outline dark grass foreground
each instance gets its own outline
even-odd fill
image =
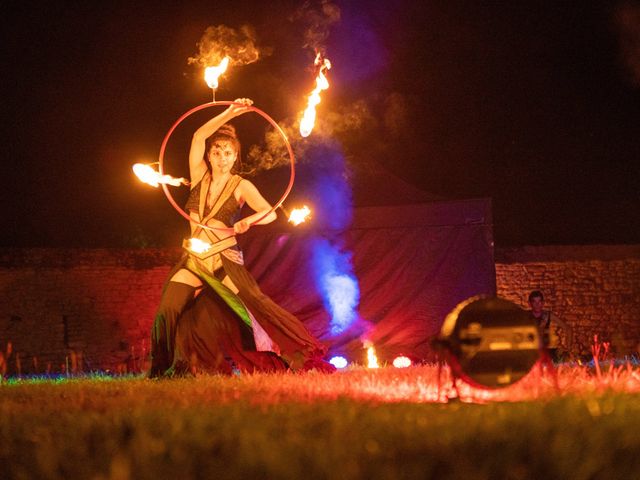
[[[445,478],[484,479],[504,478],[523,479],[560,478],[583,479],[639,478],[640,468],[640,395],[615,390],[628,390],[628,382],[640,383],[631,369],[618,383],[590,377],[586,370],[560,372],[561,387],[572,393],[559,395],[546,377],[535,376],[505,392],[518,402],[472,404],[456,401],[445,403],[447,391],[433,384],[435,368],[426,366],[407,369],[354,370],[333,375],[311,374],[251,375],[231,378],[214,376],[166,381],[151,381],[137,378],[113,379],[98,377],[60,381],[6,381],[0,385],[0,478],[102,479],[227,478],[346,479]]]

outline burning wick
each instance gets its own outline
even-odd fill
[[[204,78],[206,83],[212,90],[213,102],[215,102],[215,94],[217,89],[219,85],[219,78],[227,69],[230,60],[228,56],[225,56],[223,60],[216,66],[205,67]]]
[[[375,351],[375,349],[372,343],[368,341],[364,341],[364,347],[367,348],[367,367],[372,369],[379,368],[378,360]]]
[[[305,205],[301,208],[297,209],[293,209],[289,215],[288,222],[292,223],[295,227],[301,223],[305,222],[311,213],[311,210]]]
[[[207,252],[211,248],[211,244],[208,243],[197,238],[189,238],[189,249],[195,253],[201,254]]]
[[[143,182],[157,188],[161,184],[168,184],[174,186],[189,185],[189,181],[184,178],[176,178],[169,175],[162,175],[148,164],[135,163],[132,168],[136,176]]]
[[[331,68],[331,64],[329,60],[318,53],[315,59],[314,65],[319,66],[318,74],[316,80],[316,86],[309,96],[307,108],[305,110],[300,125],[300,132],[303,137],[307,137],[311,132],[314,126],[316,115],[316,107],[320,102],[320,91],[328,89],[329,83],[325,75],[326,71]]]

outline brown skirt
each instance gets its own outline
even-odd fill
[[[172,365],[166,373],[181,375],[189,372],[230,373],[237,371],[276,371],[290,368],[294,370],[323,367],[322,358],[326,352],[326,347],[313,337],[299,319],[278,305],[269,297],[261,291],[256,281],[245,267],[221,256],[224,271],[239,290],[237,295],[278,348],[279,354],[257,350],[251,328],[196,271],[190,270],[204,280],[204,289],[182,312],[177,322]],[[175,268],[169,278],[178,270],[185,267],[186,256]]]
[[[215,292],[209,288],[205,288],[181,315],[177,324],[173,364],[169,372],[175,375],[182,375],[188,373],[218,373],[229,374],[241,372],[262,372],[283,371],[288,368],[285,362],[273,352],[257,352],[251,329],[242,321],[237,316]]]
[[[239,290],[238,295],[247,308],[270,337],[279,346],[280,354],[293,370],[302,369],[307,364],[319,361],[326,353],[326,347],[315,338],[311,334],[299,319],[275,303],[272,299],[262,292],[254,278],[244,266],[236,263],[222,256],[223,269]]]

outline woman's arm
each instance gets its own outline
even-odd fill
[[[220,114],[208,121],[194,132],[189,153],[189,161],[191,185],[195,186],[202,177],[206,171],[207,166],[204,160],[205,148],[206,139],[209,137],[223,125],[232,119],[251,110],[248,108],[254,101],[244,98],[234,100],[238,105],[231,105]]]
[[[272,207],[264,198],[253,184],[247,180],[242,180],[237,188],[239,195],[240,201],[245,201],[256,213],[253,214],[235,223],[233,227],[236,234],[244,233],[250,228],[250,224],[264,216]],[[277,217],[275,210],[257,223],[263,225],[273,222]]]

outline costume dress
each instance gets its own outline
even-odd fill
[[[297,318],[279,306],[261,291],[255,280],[244,266],[242,254],[237,245],[235,236],[221,237],[219,231],[193,227],[191,236],[211,244],[210,249],[202,254],[187,250],[168,278],[180,269],[188,269],[202,280],[204,287],[193,299],[195,288],[176,282],[167,282],[152,331],[152,361],[151,376],[171,375],[197,371],[230,373],[237,369],[241,371],[270,371],[290,368],[294,370],[325,365],[321,360],[327,349],[314,338]],[[243,178],[237,175],[231,176],[218,198],[212,204],[208,204],[211,175],[208,171],[202,179],[191,191],[186,207],[194,221],[205,224],[212,218],[232,227],[241,208],[233,193]]]

